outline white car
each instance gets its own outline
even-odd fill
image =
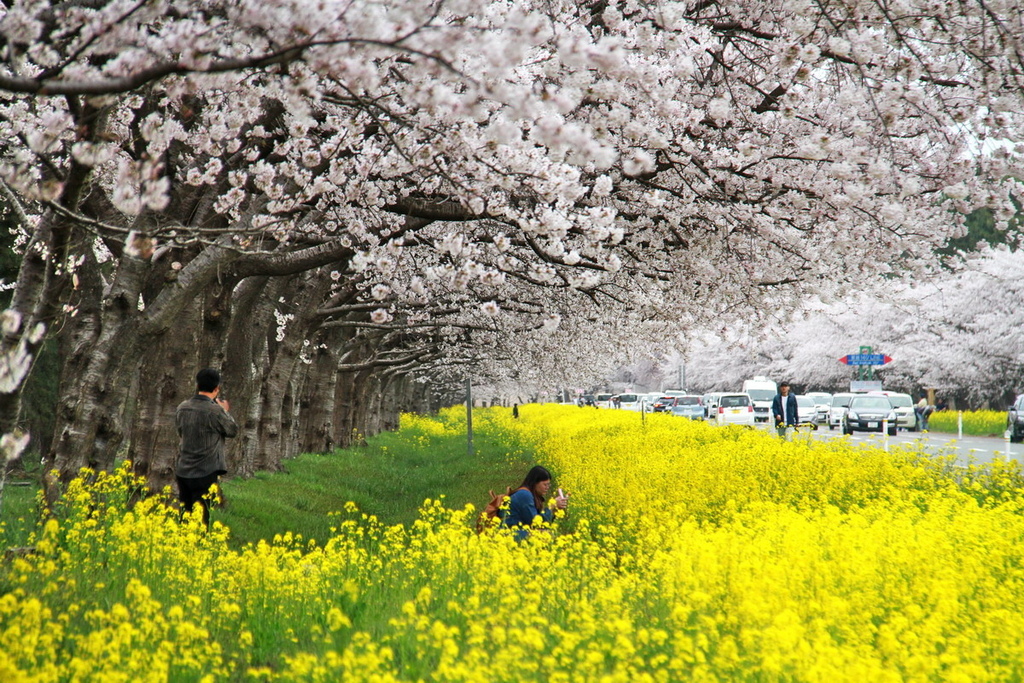
[[[806,396],[813,399],[817,410],[817,423],[824,424],[828,422],[828,416],[831,405],[832,394],[825,392],[807,392]]]
[[[755,415],[753,403],[749,395],[745,393],[725,393],[719,395],[715,412],[715,420],[717,424],[722,425],[734,424],[755,426]]]
[[[909,394],[886,391],[879,392],[869,392],[869,395],[882,395],[888,398],[896,413],[897,419],[897,427],[911,431],[918,431],[918,426],[917,415],[914,409],[914,402],[912,398]]]
[[[800,425],[812,425],[813,429],[817,429],[818,414],[817,407],[813,398],[805,395],[796,395],[797,405],[797,423]]]
[[[612,400],[612,394],[604,393],[600,393],[596,395],[595,402],[595,406],[599,408],[609,408],[613,407]]]
[[[718,400],[724,394],[721,392],[713,392],[703,395],[701,398],[701,402],[704,407],[705,417],[709,420],[715,420],[718,407]]]
[[[837,428],[842,426],[843,417],[847,409],[852,398],[863,394],[847,393],[838,393],[832,396],[828,417],[828,425],[830,430]]]
[[[624,393],[618,395],[618,408],[625,410],[637,411],[641,411],[641,402],[642,396],[634,393]]]

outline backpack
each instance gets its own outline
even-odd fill
[[[514,490],[509,486],[504,493],[495,494],[493,490],[489,490],[490,500],[478,517],[476,524],[476,530],[478,534],[489,528],[496,526],[495,519],[503,519],[508,508],[508,501]]]

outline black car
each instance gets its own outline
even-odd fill
[[[1024,441],[1024,393],[1016,398],[1014,404],[1010,406],[1008,412],[1007,429],[1010,433],[1010,438],[1011,442],[1018,443]]]
[[[895,410],[887,397],[883,396],[856,396],[851,399],[846,412],[843,417],[842,428],[843,434],[851,434],[855,431],[882,431],[884,423],[886,424],[889,436],[895,436],[897,432],[897,418]]]

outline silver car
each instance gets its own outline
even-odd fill
[[[870,392],[869,395],[882,395],[888,398],[896,413],[897,417],[897,427],[911,431],[917,431],[918,427],[917,415],[914,409],[914,403],[912,398],[909,394],[885,391],[880,392]]]
[[[853,398],[862,394],[848,393],[836,393],[832,398],[828,415],[828,424],[830,431],[842,425],[843,417],[850,402]]]
[[[701,403],[700,397],[695,395],[688,395],[676,397],[676,404],[669,409],[670,414],[698,420],[704,420],[705,416],[704,407]]]

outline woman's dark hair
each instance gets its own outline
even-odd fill
[[[527,474],[519,488],[525,488],[533,494],[535,502],[536,508],[540,512],[543,508],[545,498],[537,492],[535,487],[538,483],[552,479],[551,473],[544,466],[535,465]]]

